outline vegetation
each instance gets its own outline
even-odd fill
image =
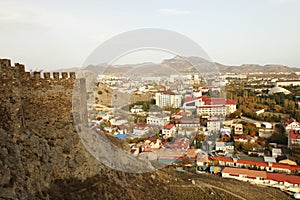
[[[291,91],[291,94],[286,95],[282,93],[271,94],[273,95],[268,94],[268,89],[264,90],[260,92],[254,90],[253,86],[249,86],[244,83],[235,84],[230,85],[226,88],[228,97],[231,98],[237,102],[237,111],[228,117],[233,118],[240,116],[241,113],[243,116],[252,118],[258,120],[272,122],[282,122],[286,120],[290,116],[300,121],[300,113],[298,105],[295,103],[297,95],[300,95],[300,87],[294,87],[290,86],[285,88]],[[254,112],[259,109],[263,109],[270,112],[266,115],[264,114],[258,115]],[[255,86],[260,87],[266,88],[266,86]],[[281,115],[280,113],[285,114],[289,115]]]

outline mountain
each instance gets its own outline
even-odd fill
[[[215,63],[217,67],[221,73],[234,73],[238,74],[257,73],[280,73],[278,72],[286,73],[290,73],[299,72],[300,70],[299,68],[292,68],[287,66],[274,64],[270,64],[262,66],[261,65],[253,64],[244,64],[240,66],[228,66],[217,63]]]
[[[231,66],[225,65],[215,62],[208,61],[199,57],[194,56],[190,57],[175,56],[174,58],[164,60],[159,64],[149,62],[143,63],[133,64],[115,65],[109,66],[105,63],[97,65],[89,65],[84,68],[77,68],[63,69],[55,70],[60,72],[65,71],[71,72],[69,71],[89,70],[93,72],[98,74],[117,75],[122,75],[134,73],[137,73],[141,76],[155,76],[163,74],[167,74],[190,73],[194,72],[207,73],[215,72],[226,73],[242,74],[257,73],[289,73],[300,72],[300,68],[294,68],[282,65],[274,64],[263,65],[253,64],[244,64],[240,66]]]

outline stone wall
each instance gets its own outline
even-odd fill
[[[0,164],[0,178],[0,198],[11,198],[30,199],[37,194],[49,187],[50,183],[57,179],[77,178],[81,180],[96,174],[104,168],[85,150],[78,137],[73,126],[72,110],[72,94],[75,77],[75,73],[62,73],[54,72],[52,76],[48,73],[32,72],[34,73],[25,72],[25,66],[17,63],[13,66],[10,66],[10,61],[5,59],[0,59],[0,92],[1,96],[0,101],[0,155],[1,159]]]

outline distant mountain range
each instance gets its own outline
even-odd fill
[[[85,68],[74,68],[55,70],[58,71],[70,71],[89,70],[95,72],[93,73],[102,74],[119,75],[130,74],[138,72],[138,74],[143,75],[147,75],[164,74],[189,73],[199,71],[202,73],[216,72],[225,73],[243,74],[256,73],[289,73],[300,72],[300,68],[294,68],[282,65],[272,64],[264,65],[264,66],[256,64],[244,64],[240,66],[229,66],[214,62],[209,62],[201,58],[197,57],[186,57],[176,56],[171,59],[165,59],[159,64],[149,62],[145,63],[133,64],[107,66],[107,64],[90,65]]]

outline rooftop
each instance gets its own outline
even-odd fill
[[[222,173],[227,173],[235,175],[246,175],[247,177],[254,178],[259,177],[263,178],[267,178],[267,172],[263,171],[253,170],[238,168],[225,167],[222,171]]]

